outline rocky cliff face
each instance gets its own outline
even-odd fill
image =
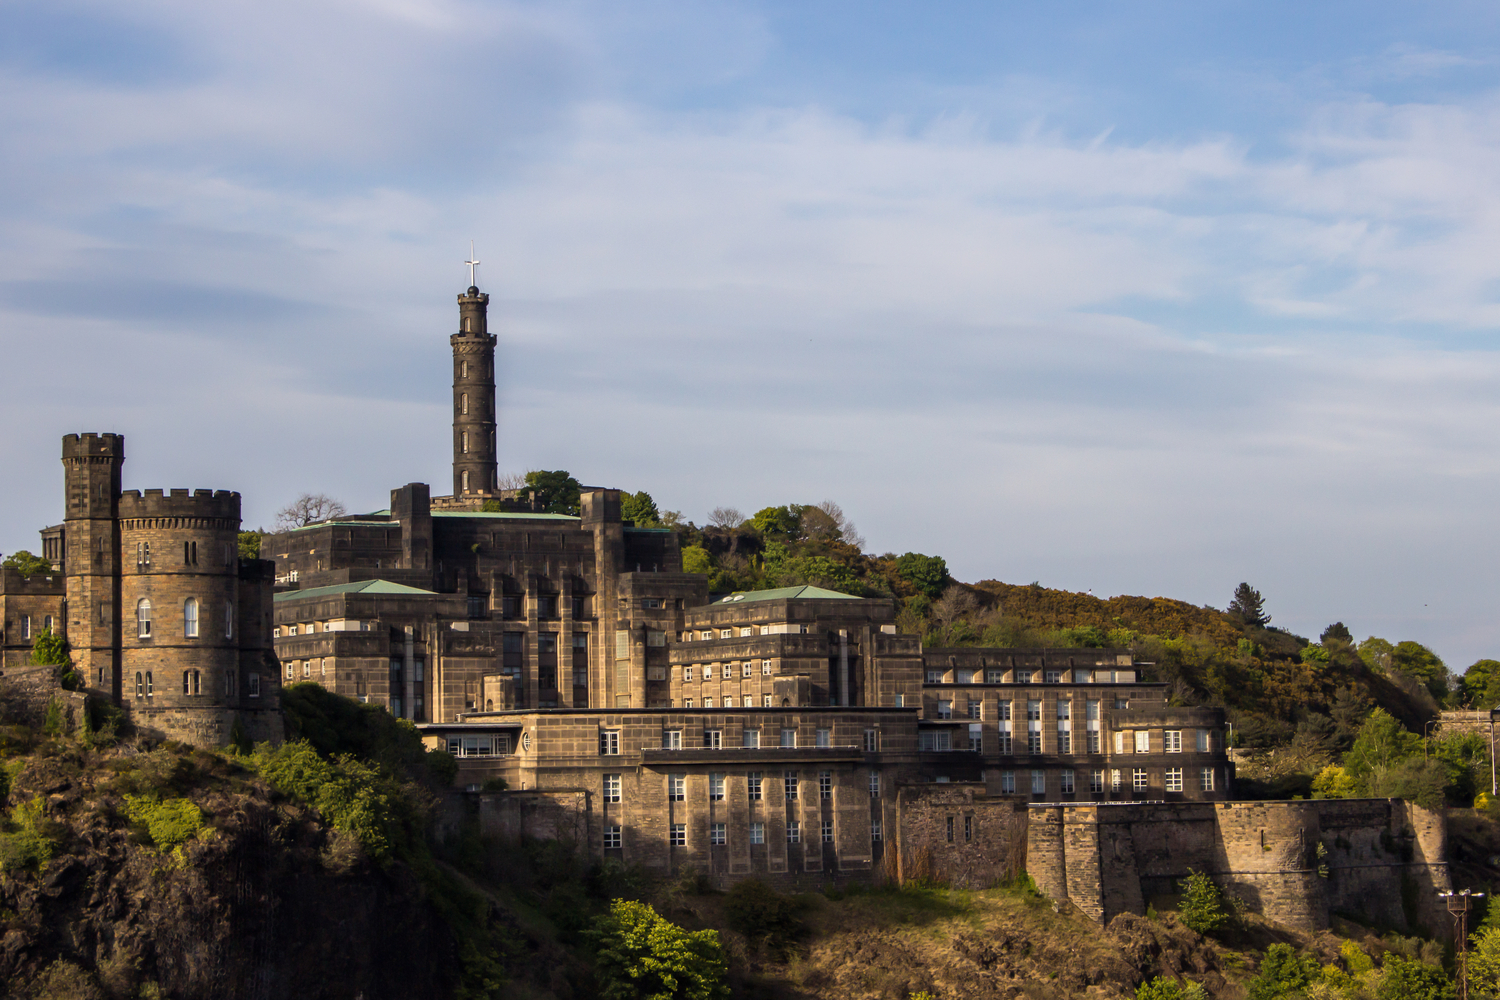
[[[0,975],[8,996],[366,999],[450,996],[458,977],[455,942],[412,868],[396,861],[381,869],[364,858],[356,841],[329,829],[308,812],[278,801],[258,779],[223,758],[182,748],[140,753],[121,747],[99,754],[73,744],[45,746],[9,761],[8,838],[26,834],[16,822],[18,806],[42,802],[40,834],[53,854],[44,864],[27,863],[12,850],[0,877]],[[189,800],[201,810],[205,825],[172,849],[153,843],[130,803],[153,799]]]

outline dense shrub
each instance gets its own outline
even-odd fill
[[[1189,869],[1189,877],[1182,882],[1183,894],[1179,911],[1184,924],[1201,934],[1208,934],[1220,928],[1229,918],[1224,908],[1222,896],[1219,889],[1208,875]]]
[[[730,995],[724,980],[728,965],[716,930],[689,932],[660,916],[649,904],[615,899],[609,913],[597,919],[591,935],[596,944],[596,970],[603,1000],[720,1000]]]
[[[139,796],[126,794],[125,799],[125,812],[129,819],[143,829],[154,845],[162,851],[173,850],[194,837],[203,828],[204,818],[201,809],[186,798],[161,798],[151,795]]]
[[[1201,984],[1190,982],[1183,984],[1169,977],[1158,977],[1141,984],[1137,989],[1135,994],[1136,1000],[1206,1000],[1207,994]]]
[[[1453,985],[1441,968],[1391,954],[1386,957],[1380,984],[1376,992],[1376,1000],[1450,1000],[1454,994]]]
[[[1321,967],[1317,959],[1311,956],[1299,956],[1292,947],[1286,944],[1273,944],[1268,948],[1258,973],[1247,985],[1247,1000],[1278,1000],[1290,994],[1297,994],[1321,977]]]
[[[412,845],[410,823],[414,819],[408,801],[393,781],[376,768],[351,754],[341,754],[330,760],[321,756],[309,741],[299,740],[274,748],[260,743],[251,759],[253,767],[280,792],[318,811],[334,828],[356,836],[370,856],[380,862],[389,858],[394,850],[404,850]]]
[[[27,870],[41,870],[49,862],[55,851],[55,826],[45,818],[43,798],[37,796],[28,801],[20,803],[12,809],[7,831],[0,833],[0,871],[11,873]]]

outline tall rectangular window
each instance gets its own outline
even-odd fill
[[[1182,752],[1182,746],[1181,731],[1172,730],[1164,731],[1164,751],[1168,753],[1178,753]]]
[[[603,798],[606,803],[617,803],[621,801],[621,775],[615,774],[606,774],[603,778]]]
[[[833,828],[833,822],[825,820],[821,824],[821,840],[823,844],[832,843],[834,839]]]
[[[1200,769],[1200,790],[1205,791],[1213,791],[1215,786],[1214,783],[1214,769],[1211,767],[1205,767]]]
[[[1062,794],[1073,794],[1075,791],[1075,772],[1071,769],[1063,769],[1060,773],[1060,790]]]
[[[749,828],[749,842],[754,845],[764,844],[765,840],[765,826],[763,822],[751,822]]]
[[[600,755],[618,755],[620,751],[619,746],[620,731],[616,730],[601,730],[599,738],[600,747],[599,751]]]
[[[706,749],[722,749],[722,730],[714,729],[704,731],[704,742],[703,744]]]
[[[1008,700],[998,701],[996,713],[998,730],[998,752],[1002,754],[1012,754],[1012,702]]]
[[[1123,790],[1122,769],[1111,769],[1110,774],[1110,783],[1112,792],[1119,792]]]
[[[1149,753],[1150,749],[1149,730],[1136,730],[1134,733],[1134,752],[1139,753]]]
[[[184,636],[188,638],[196,638],[199,634],[199,614],[198,601],[194,598],[188,598],[183,604]]]
[[[1031,783],[1031,791],[1033,795],[1045,795],[1046,790],[1045,775],[1045,770],[1034,769],[1030,771]]]
[[[818,747],[831,747],[831,742],[832,730],[828,729],[817,729],[815,733],[815,745]]]
[[[756,729],[747,728],[742,731],[742,748],[758,749],[760,745],[760,731]]]
[[[756,771],[748,772],[747,781],[748,798],[752,801],[757,801],[762,799],[762,772]]]
[[[668,792],[670,801],[685,801],[685,774],[669,774],[668,779]]]
[[[1090,792],[1093,794],[1102,794],[1104,790],[1104,771],[1101,769],[1094,769],[1090,771]]]
[[[682,738],[683,734],[681,729],[663,730],[663,749],[674,750],[681,750],[683,746]]]
[[[1011,770],[1003,770],[1001,773],[1001,788],[1002,794],[1014,794],[1016,790],[1015,783],[1015,772]]]
[[[868,780],[869,794],[871,798],[878,798],[880,795],[881,783],[879,771],[870,771],[868,775]]]
[[[1041,728],[1041,721],[1042,713],[1040,700],[1032,700],[1027,702],[1027,727],[1028,753],[1034,755],[1042,753]]]
[[[952,700],[938,700],[937,714],[939,719],[952,719],[952,708],[953,704]]]
[[[722,801],[725,797],[724,784],[724,773],[709,773],[709,799],[713,801]]]
[[[604,827],[604,843],[603,845],[605,849],[619,849],[622,845],[621,827],[617,825],[612,825]]]
[[[1056,723],[1057,741],[1057,754],[1072,754],[1071,739],[1071,701],[1059,700],[1056,704],[1057,719]]]
[[[971,723],[968,727],[968,750],[978,752],[982,750],[982,723]]]
[[[879,735],[879,731],[874,729],[866,729],[864,732],[864,751],[867,753],[873,753],[878,751],[879,743],[878,739]]]
[[[784,728],[780,730],[780,746],[785,747],[797,747],[797,731],[794,729]]]
[[[788,843],[800,843],[801,839],[800,834],[800,822],[797,820],[789,820],[786,826],[786,838]]]
[[[798,796],[798,775],[796,771],[786,771],[784,774],[784,796],[787,801],[797,800]]]
[[[1183,791],[1183,784],[1182,769],[1180,768],[1167,768],[1165,774],[1165,790],[1168,792],[1177,792],[1179,793]]]
[[[1139,792],[1148,790],[1149,786],[1147,771],[1143,768],[1134,768],[1132,771],[1132,786],[1133,790]]]
[[[819,791],[821,799],[830,799],[832,796],[832,790],[833,786],[831,772],[827,771],[823,771],[819,773]]]
[[[871,840],[874,842],[881,842],[883,834],[881,820],[872,820],[871,825]]]
[[[1210,748],[1209,730],[1203,729],[1196,730],[1196,748],[1198,752],[1209,752]]]
[[[982,715],[982,701],[974,699],[967,700],[967,714],[970,719],[981,719]]]
[[[676,847],[686,846],[686,828],[685,824],[673,824],[670,826],[669,841],[670,845]]]
[[[727,840],[727,831],[725,823],[712,823],[710,827],[710,844],[717,846],[725,845]]]

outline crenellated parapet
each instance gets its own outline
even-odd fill
[[[173,523],[158,523],[150,526],[161,528],[175,527],[237,530],[240,523],[241,495],[237,492],[223,490],[149,489],[124,491],[119,498],[119,516],[122,521],[152,520],[157,522],[168,521]]]

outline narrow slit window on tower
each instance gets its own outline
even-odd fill
[[[460,366],[460,378],[468,378],[468,365],[467,361],[461,361]],[[467,330],[468,320],[466,320],[466,328]]]
[[[184,636],[190,638],[198,638],[199,628],[198,601],[190,596],[184,603],[183,607],[184,629]]]
[[[142,598],[138,603],[137,608],[138,638],[151,638],[151,604],[149,599]]]
[[[468,492],[469,488],[469,472],[466,470],[461,472],[461,488],[464,493]]]
[[[224,625],[226,638],[233,638],[234,607],[232,602],[225,605]]]
[[[461,432],[461,449],[462,453],[467,454],[469,450],[469,435],[467,431]]]
[[[467,392],[463,394],[461,394],[460,405],[460,410],[462,414],[468,414],[468,397]]]

